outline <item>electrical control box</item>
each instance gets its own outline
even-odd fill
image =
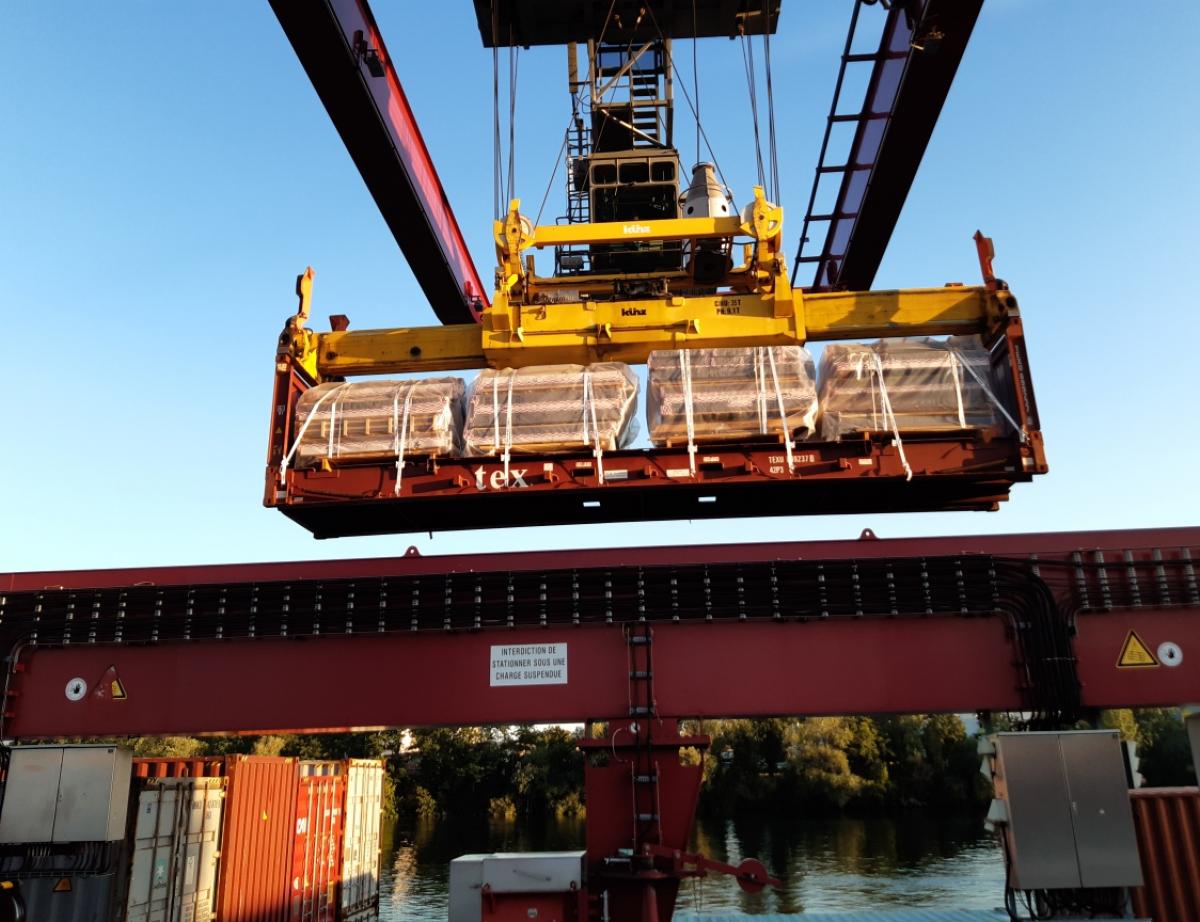
[[[1019,890],[1136,887],[1143,883],[1130,802],[1123,744],[1117,731],[1093,731],[1000,733],[990,737],[990,761],[997,802],[989,817],[1003,827],[1011,866],[1009,884]]]
[[[0,844],[15,844],[117,841],[125,837],[132,769],[132,755],[129,750],[103,745],[17,747],[11,751],[0,821]]]
[[[564,897],[568,901],[578,896],[583,886],[585,851],[471,854],[452,859],[450,869],[449,922],[479,922],[484,916],[484,892],[491,897],[489,917],[537,918],[542,922],[564,917],[557,909],[565,909],[565,900],[546,900],[546,895]]]

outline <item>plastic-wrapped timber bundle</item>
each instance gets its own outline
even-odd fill
[[[836,344],[825,347],[820,364],[820,431],[822,439],[835,440],[860,432],[891,432],[899,444],[901,433],[950,431],[989,428],[1003,420],[1015,429],[1015,422],[995,394],[988,352],[977,337],[954,337],[948,340],[918,339],[882,340],[872,344]]]
[[[533,366],[525,368],[481,371],[472,387],[467,403],[464,441],[467,455],[509,457],[514,453],[564,453],[589,448],[599,458],[602,452],[626,447],[635,435],[634,414],[639,381],[630,368],[622,363],[599,363],[586,366],[575,365]]]
[[[416,380],[328,383],[310,389],[298,399],[295,422],[297,434],[292,450],[294,467],[301,469],[313,468],[339,462],[365,462],[395,459],[399,476],[407,456],[451,456],[459,453],[462,430],[464,383],[459,377],[443,377]]]
[[[721,442],[733,442],[772,437],[789,446],[796,440],[807,438],[814,432],[818,404],[813,359],[801,346],[778,346],[654,351],[648,357],[647,421],[651,440],[659,447]]]

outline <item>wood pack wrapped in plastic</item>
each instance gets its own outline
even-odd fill
[[[301,469],[319,467],[338,462],[366,462],[395,459],[401,467],[406,456],[446,457],[460,454],[465,384],[461,378],[441,377],[415,380],[327,383],[306,391],[297,401],[294,467]]]
[[[991,383],[990,356],[977,337],[954,337],[948,340],[908,339],[882,340],[872,344],[835,344],[825,347],[820,364],[820,434],[824,440],[837,440],[851,434],[865,432],[932,432],[992,427],[1008,416],[998,401]]]
[[[638,379],[628,366],[621,363],[598,363],[586,366],[576,365],[535,366],[517,369],[484,370],[479,373],[468,398],[464,437],[466,454],[474,456],[507,456],[513,453],[559,453],[591,449],[594,453],[627,447],[636,433],[635,415]]]
[[[650,439],[659,448],[687,444],[743,441],[772,437],[781,441],[809,438],[815,430],[818,406],[815,369],[811,355],[801,346],[780,346],[653,351],[648,358],[647,418]]]

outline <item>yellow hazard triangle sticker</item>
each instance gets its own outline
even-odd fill
[[[92,694],[93,698],[100,700],[109,699],[115,701],[127,700],[128,695],[122,680],[118,676],[115,665],[110,665],[96,685]]]
[[[1159,667],[1159,662],[1142,639],[1134,630],[1130,630],[1123,644],[1117,663],[1117,668],[1136,668]]]

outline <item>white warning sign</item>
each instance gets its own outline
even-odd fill
[[[499,645],[491,645],[490,672],[490,683],[491,687],[508,686],[563,684],[568,683],[568,644],[564,643]]]

